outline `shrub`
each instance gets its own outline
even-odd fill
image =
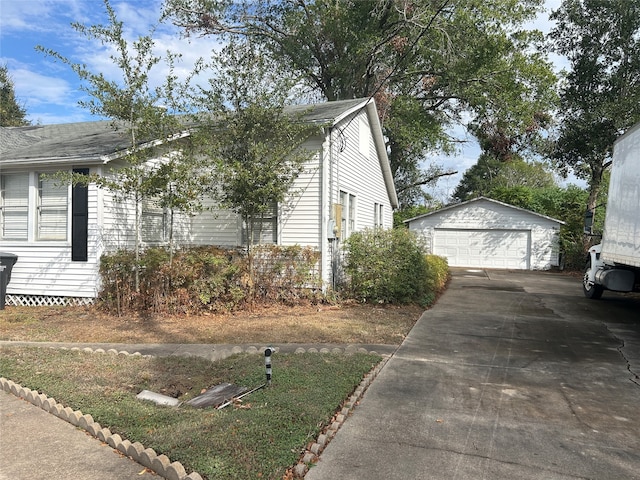
[[[434,303],[438,294],[444,289],[449,277],[449,269],[447,259],[436,255],[428,254],[425,258],[427,265],[427,285],[428,291],[422,303],[425,305],[430,305]]]
[[[126,312],[149,313],[198,313],[204,311],[230,311],[241,308],[247,301],[292,303],[303,298],[318,301],[321,296],[320,282],[317,274],[318,252],[310,248],[267,246],[254,249],[252,270],[244,252],[213,247],[196,247],[180,250],[171,258],[168,251],[162,248],[149,248],[140,254],[140,290],[135,290],[135,257],[132,251],[122,250],[102,256],[100,270],[102,285],[99,301],[102,307],[108,311],[121,315]]]
[[[318,266],[320,259],[320,253],[311,247],[266,245],[253,248],[252,253],[253,266],[252,275],[255,286],[255,298],[263,302],[276,302],[288,304],[294,304],[302,300],[319,300],[322,285],[319,277]]]
[[[431,254],[426,255],[427,268],[427,284],[430,290],[438,292],[443,290],[449,278],[449,270],[447,258]]]
[[[388,230],[374,229],[352,234],[346,242],[345,253],[346,293],[352,298],[362,301],[378,303],[400,303],[423,302],[430,290],[428,283],[428,267],[423,247],[416,236],[406,228]]]

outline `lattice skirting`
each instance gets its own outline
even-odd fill
[[[27,295],[7,294],[5,298],[5,305],[20,306],[80,306],[94,304],[95,298],[81,297],[51,296],[43,295]]]

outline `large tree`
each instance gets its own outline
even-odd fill
[[[567,57],[570,65],[561,85],[561,121],[554,156],[561,167],[588,181],[589,185],[588,209],[595,210],[604,172],[611,159],[613,143],[625,130],[640,120],[640,0],[564,0],[561,7],[550,17],[558,23],[550,37],[557,52]]]
[[[520,139],[520,133],[537,131],[537,119],[548,110],[553,101],[550,87],[554,79],[549,65],[534,49],[539,37],[518,31],[522,23],[534,16],[542,1],[489,0],[482,2],[471,0],[288,0],[282,1],[166,0],[166,15],[188,33],[247,37],[265,47],[283,76],[299,78],[315,95],[330,100],[364,97],[375,97],[388,141],[392,169],[402,205],[409,204],[421,195],[416,191],[446,172],[439,170],[423,171],[421,167],[427,153],[435,151],[451,151],[456,142],[447,134],[453,124],[472,122],[482,128],[486,125],[497,125],[512,139]]]
[[[555,181],[553,175],[542,162],[527,162],[519,158],[506,162],[483,152],[476,164],[466,171],[452,196],[455,201],[466,201],[479,196],[488,196],[493,198],[495,191],[520,187],[535,189],[547,188],[555,186]]]
[[[132,43],[126,39],[123,22],[119,20],[108,0],[103,1],[108,20],[106,25],[86,25],[74,22],[71,27],[90,42],[95,42],[107,46],[111,60],[117,68],[119,78],[109,79],[101,72],[92,71],[87,65],[42,46],[35,47],[40,51],[66,64],[75,72],[82,82],[81,89],[88,95],[78,103],[96,116],[110,119],[113,128],[127,138],[127,145],[120,154],[121,165],[106,174],[74,175],[70,180],[75,183],[93,182],[112,191],[116,195],[130,199],[135,205],[135,256],[138,263],[140,246],[142,239],[142,206],[145,200],[158,200],[162,206],[172,209],[176,208],[191,211],[198,208],[197,165],[185,145],[186,141],[177,141],[186,128],[177,114],[181,113],[180,89],[173,71],[174,55],[168,54],[166,58],[170,72],[162,86],[153,89],[150,80],[151,71],[162,59],[153,53],[154,41],[151,35],[140,36]],[[136,291],[139,287],[139,273],[136,269]],[[164,154],[165,160],[150,162],[151,159],[162,158]],[[69,179],[62,171],[59,177]]]
[[[18,103],[15,94],[13,81],[8,71],[7,64],[0,66],[0,126],[5,127],[25,126],[31,124],[26,118],[26,109]]]

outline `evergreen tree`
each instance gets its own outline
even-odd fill
[[[24,107],[19,104],[15,96],[14,85],[13,81],[8,71],[7,64],[0,67],[0,126],[5,127],[25,126],[31,124],[26,118],[26,111]]]

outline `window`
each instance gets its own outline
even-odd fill
[[[355,196],[349,194],[349,234],[355,231],[355,211],[356,207]]]
[[[29,174],[9,174],[0,176],[1,191],[0,202],[0,218],[1,238],[4,240],[27,240],[28,236],[28,226]]]
[[[340,201],[342,208],[341,230],[342,238],[346,239],[351,233],[355,231],[356,225],[356,197],[343,191],[340,191]]]
[[[277,244],[277,204],[273,204],[266,212],[252,220],[252,229],[253,245],[266,244]],[[242,233],[242,244],[247,245],[248,233],[246,224],[243,224]]]
[[[162,243],[167,240],[168,222],[167,214],[166,210],[159,206],[156,200],[152,199],[143,199],[142,204],[141,227],[141,231],[142,241],[146,243]]]
[[[383,205],[378,203],[374,203],[374,227],[381,228],[383,227]]]
[[[68,228],[69,187],[65,185],[57,185],[53,179],[47,178],[45,174],[14,173],[0,175],[1,192],[0,197],[0,238],[4,240],[47,241],[67,240]]]
[[[68,198],[68,187],[65,185],[56,185],[55,181],[39,174],[38,179],[37,214],[37,240],[67,240]]]

